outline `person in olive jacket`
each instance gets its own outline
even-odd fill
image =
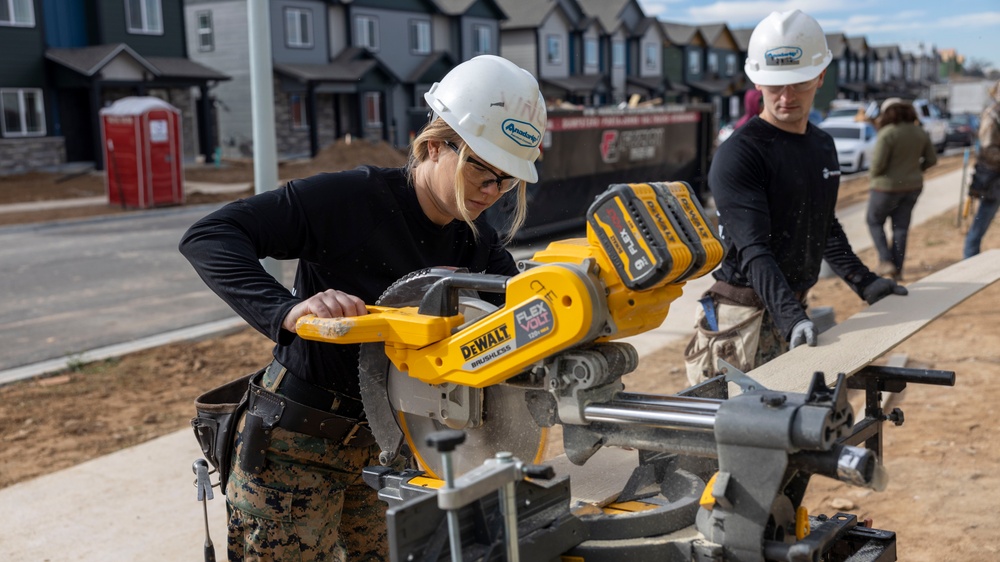
[[[901,279],[912,212],[923,187],[923,172],[937,162],[935,149],[928,135],[920,126],[915,110],[911,104],[899,98],[889,98],[883,102],[877,124],[879,130],[870,169],[870,192],[867,213],[867,224],[880,260],[875,272],[897,280]],[[887,219],[891,219],[892,239],[888,241],[884,227]]]

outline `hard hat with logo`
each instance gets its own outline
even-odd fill
[[[431,87],[424,97],[434,114],[441,117],[463,140],[478,157],[507,174],[528,182],[537,182],[538,176],[534,163],[540,153],[539,147],[546,128],[547,116],[544,101],[534,76],[506,59],[491,55],[481,55],[458,65]]]
[[[745,72],[753,83],[761,85],[780,86],[813,80],[826,68],[832,59],[823,30],[814,18],[798,10],[783,12],[773,12],[758,24],[752,33],[748,46],[748,55],[745,65]]]

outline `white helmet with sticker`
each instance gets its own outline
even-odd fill
[[[745,73],[753,83],[766,86],[781,86],[814,80],[832,61],[832,53],[828,47],[823,30],[814,18],[798,10],[784,12],[773,12],[758,24],[752,33],[748,46],[748,56],[745,63]]]
[[[534,164],[540,153],[539,149],[545,130],[547,119],[545,104],[534,77],[508,60],[497,56],[481,55],[460,64],[432,86],[424,98],[434,113],[445,121],[479,157],[507,174],[528,182],[537,182],[538,176]]]

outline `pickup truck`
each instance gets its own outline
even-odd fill
[[[948,125],[948,120],[944,118],[940,110],[937,106],[925,99],[917,99],[912,102],[922,126],[930,137],[931,141],[935,148],[939,153],[944,151],[946,144]]]

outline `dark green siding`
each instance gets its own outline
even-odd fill
[[[363,7],[418,12],[432,12],[436,11],[426,2],[419,0],[355,0],[349,4],[356,7]]]
[[[98,14],[100,35],[98,43],[125,43],[142,56],[158,56],[179,57],[186,56],[185,37],[182,0],[161,0],[163,33],[159,35],[136,34],[128,32],[125,7],[125,0],[97,0],[99,5]]]
[[[44,52],[42,10],[41,2],[36,0],[34,4],[35,12],[35,27],[30,28],[6,26],[0,27],[0,87],[8,88],[19,87],[44,87]]]

